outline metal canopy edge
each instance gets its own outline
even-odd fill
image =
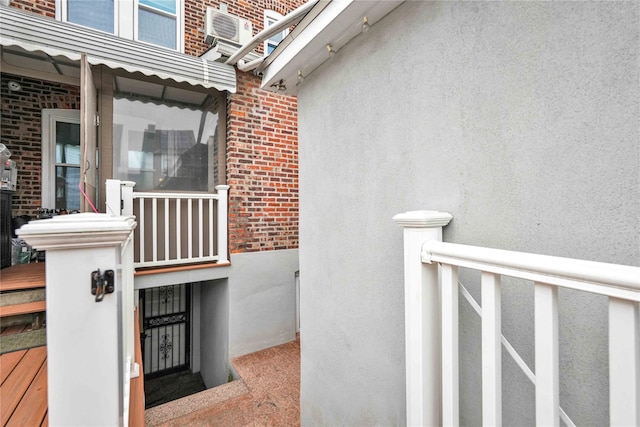
[[[141,42],[121,38],[108,33],[18,10],[10,7],[0,6],[0,46],[16,46],[31,52],[42,52],[51,56],[62,56],[74,61],[79,61],[81,53],[87,53],[88,62],[92,65],[104,65],[112,69],[122,69],[131,73],[139,72],[147,76],[154,76],[162,79],[234,93],[236,92],[236,74],[233,66],[188,55],[169,49]]]

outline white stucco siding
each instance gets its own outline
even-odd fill
[[[231,254],[232,273],[229,279],[229,358],[237,357],[294,340],[296,336],[296,314],[295,273],[299,270],[297,249]]]
[[[446,241],[633,265],[640,259],[640,174],[639,3],[611,3],[451,3],[407,2],[338,52],[336,56],[310,75],[298,88],[300,154],[300,246],[302,346],[301,411],[303,425],[395,425],[404,424],[404,322],[402,280],[402,232],[391,219],[394,214],[415,209],[434,209],[450,212],[455,218],[445,230]],[[605,299],[561,291],[561,405],[578,425],[605,425],[608,421],[607,311]],[[503,331],[533,368],[533,290],[528,286],[506,282],[503,297]],[[505,355],[504,376],[505,425],[533,424],[533,387]],[[461,376],[471,374],[479,364],[477,316],[463,304]],[[462,384],[461,421],[472,426],[479,424],[479,376],[473,373],[473,379]],[[477,297],[473,277],[462,273],[462,279]]]

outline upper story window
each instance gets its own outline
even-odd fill
[[[176,49],[178,36],[177,31],[178,26],[177,11],[177,0],[138,0],[138,39],[144,41],[170,48]]]
[[[183,0],[135,0],[129,1],[107,0],[56,0],[56,8],[57,18],[64,21],[71,22],[114,34],[120,37],[142,41],[184,52],[183,20]]]
[[[264,54],[267,55],[271,53],[283,39],[287,36],[289,32],[288,27],[280,32],[275,34],[271,37],[264,41]],[[267,28],[271,26],[284,17],[279,13],[272,10],[264,10],[264,28]]]
[[[114,4],[114,0],[96,0],[91,2],[83,0],[68,0],[63,3],[63,9],[66,5],[66,13],[63,19],[64,20],[107,32],[114,33],[115,15]]]

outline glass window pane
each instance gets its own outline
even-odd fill
[[[215,145],[217,130],[217,114],[211,112],[143,102],[138,100],[114,99],[114,178],[135,181],[137,190],[208,191],[216,183],[208,181],[213,181],[215,162]]]
[[[139,0],[139,4],[155,8],[162,11],[169,13],[176,14],[176,0]]]
[[[71,22],[111,33],[114,33],[114,0],[94,0],[90,1],[84,0],[67,0],[67,5],[68,11],[67,16],[67,20]]]
[[[56,158],[55,162],[59,164],[80,164],[80,125],[76,123],[56,122]]]
[[[151,11],[140,8],[138,18],[138,39],[144,41],[172,49],[176,49],[177,42],[176,41],[176,19],[159,14]]]
[[[80,175],[80,168],[76,167],[56,166],[55,209],[80,210],[80,193],[79,189]]]

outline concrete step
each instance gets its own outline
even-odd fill
[[[145,410],[145,425],[149,427],[156,426],[181,426],[198,424],[195,422],[206,418],[208,425],[253,425],[252,395],[243,380],[236,380],[168,403]]]
[[[10,306],[35,302],[41,301],[45,301],[46,297],[46,291],[43,287],[38,289],[30,289],[4,292],[0,292],[0,307]]]

